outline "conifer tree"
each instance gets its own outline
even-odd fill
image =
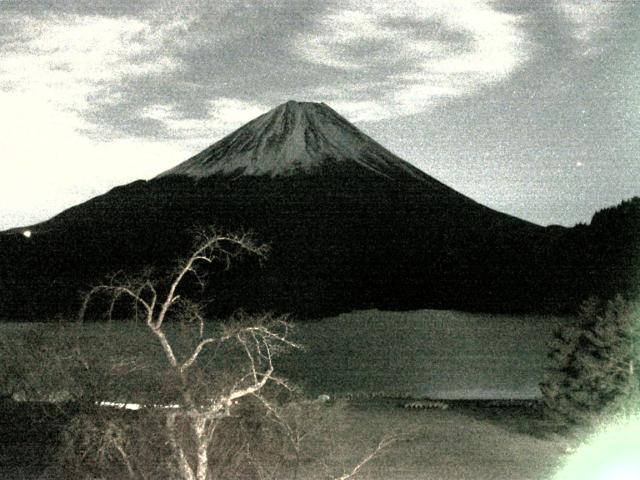
[[[575,325],[561,327],[555,333],[550,345],[549,359],[550,364],[545,381],[541,387],[547,421],[556,426],[589,425],[602,416],[623,407],[628,407],[638,399],[638,309],[619,296],[605,304],[594,298],[584,302],[581,309],[579,322]]]

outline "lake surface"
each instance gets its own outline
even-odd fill
[[[572,322],[572,318],[476,314],[448,311],[381,312],[373,310],[350,313],[312,323],[298,325],[294,337],[308,349],[281,358],[278,363],[279,370],[293,381],[303,385],[314,393],[342,394],[347,393],[375,393],[449,399],[475,399],[502,398],[530,399],[540,396],[538,384],[542,381],[547,363],[547,342],[551,339],[554,328],[563,323]]]
[[[556,327],[564,323],[575,322],[572,318],[475,314],[461,312],[428,310],[405,312],[385,312],[371,310],[350,313],[313,322],[295,324],[293,339],[307,348],[303,351],[296,351],[277,358],[275,364],[277,372],[303,387],[311,394],[373,394],[450,399],[530,399],[540,396],[538,384],[542,381],[547,363],[547,345]],[[95,323],[84,325],[75,333],[92,356],[134,359],[142,355],[158,362],[158,367],[164,366],[166,361],[158,343],[143,324],[108,324]],[[57,324],[2,324],[2,333],[6,340],[26,329],[33,329],[44,334],[45,344],[56,338]],[[134,375],[119,382],[126,392],[128,382],[136,386],[140,379]],[[225,365],[234,360],[224,354],[218,357]],[[61,378],[60,391],[66,388]],[[113,401],[123,400],[114,397],[106,400]]]

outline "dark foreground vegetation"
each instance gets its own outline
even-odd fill
[[[23,402],[16,402],[8,398],[3,398],[0,402],[0,478],[15,479],[26,479],[47,478],[46,472],[50,471],[57,463],[57,458],[63,431],[72,416],[77,413],[77,407],[70,405],[58,405]]]

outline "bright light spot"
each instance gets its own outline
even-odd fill
[[[583,163],[579,161],[576,162],[576,167],[582,167],[583,165]]]
[[[105,401],[101,401],[103,402],[99,402],[99,406],[105,406],[118,408],[122,408],[130,410],[138,410],[141,408],[141,404],[131,403],[115,402]]]
[[[113,402],[109,401],[103,401],[99,402],[95,402],[100,406],[119,408],[123,408],[129,410],[138,410],[142,408],[165,409],[177,409],[181,406],[177,404],[163,405],[159,405],[155,404],[149,405],[143,405],[136,403]]]
[[[577,452],[571,456],[566,465],[553,480],[640,480],[640,414],[625,420],[614,422],[588,442],[578,448]]]
[[[32,236],[32,232],[29,230],[24,230],[22,233],[25,238],[30,238]]]

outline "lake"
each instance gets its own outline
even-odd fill
[[[400,395],[449,399],[527,399],[540,397],[538,383],[542,381],[547,360],[547,343],[551,338],[555,327],[573,319],[547,316],[474,314],[461,312],[427,310],[407,312],[384,312],[373,310],[346,314],[312,323],[298,325],[294,337],[308,349],[303,352],[296,352],[280,359],[277,366],[293,381],[303,385],[314,393],[344,394],[349,393]]]
[[[304,346],[305,350],[284,354],[275,360],[276,371],[303,387],[311,394],[372,394],[449,399],[530,399],[540,396],[538,384],[542,381],[547,363],[547,343],[558,325],[574,321],[570,318],[523,315],[494,315],[447,311],[426,310],[406,312],[386,312],[371,310],[344,314],[334,317],[295,325],[293,339]],[[72,330],[80,343],[87,347],[87,354],[101,364],[101,357],[122,358],[127,363],[143,357],[163,367],[166,361],[157,341],[142,323],[111,324],[87,323],[79,330]],[[54,324],[8,324],[0,326],[5,341],[19,338],[19,332],[27,329],[42,333],[44,344],[50,346],[59,328]],[[123,391],[136,386],[141,380],[135,372],[117,382]],[[234,360],[223,354],[220,358],[226,365]],[[40,372],[28,372],[36,382]],[[172,328],[167,328],[171,338],[175,336]],[[60,390],[66,388],[61,378]]]

